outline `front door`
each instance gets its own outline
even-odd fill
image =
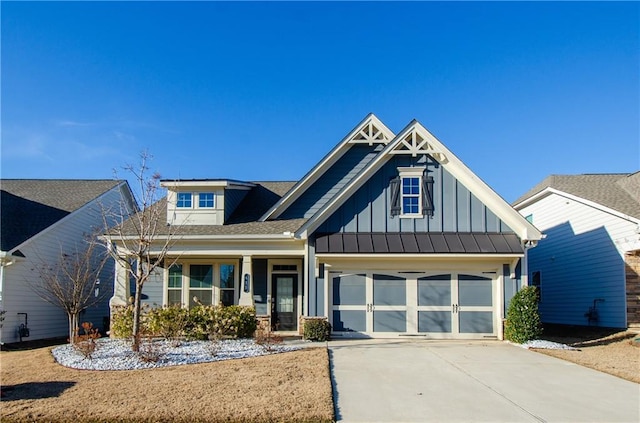
[[[271,316],[272,330],[283,331],[293,331],[297,329],[297,287],[298,283],[296,274],[272,274],[272,311]]]

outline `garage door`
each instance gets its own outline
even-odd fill
[[[452,272],[433,274],[419,273],[369,272],[331,272],[330,297],[332,301],[332,324],[335,335],[350,336],[393,337],[401,335],[423,335],[434,338],[480,338],[496,336],[496,328],[494,304],[495,290],[495,278],[470,272]]]

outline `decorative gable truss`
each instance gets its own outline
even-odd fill
[[[420,125],[413,125],[413,128],[409,132],[402,136],[396,146],[388,153],[393,155],[402,154],[408,154],[414,157],[421,155],[428,154],[442,164],[446,164],[448,160],[445,152],[441,149],[437,147],[438,143],[433,136],[426,130],[422,131]]]
[[[375,144],[387,144],[390,142],[389,131],[381,129],[380,125],[376,123],[372,114],[367,121],[355,132],[348,142],[350,144],[367,144],[372,147]]]

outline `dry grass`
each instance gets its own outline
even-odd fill
[[[327,349],[315,348],[261,357],[138,371],[85,371],[66,368],[55,363],[48,347],[25,351],[0,352],[1,382],[6,395],[2,400],[1,421],[108,422],[328,422],[333,420],[333,406]]]
[[[544,336],[545,339],[566,344],[578,348],[578,350],[558,350],[536,349],[537,352],[563,359],[640,384],[640,347],[634,345],[632,339],[639,334],[625,331],[617,333],[602,333],[589,336],[581,333],[552,336]]]

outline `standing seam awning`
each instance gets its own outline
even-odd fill
[[[323,234],[318,235],[316,239],[316,254],[453,254],[523,254],[524,250],[517,235],[509,233],[448,233],[345,233]]]

